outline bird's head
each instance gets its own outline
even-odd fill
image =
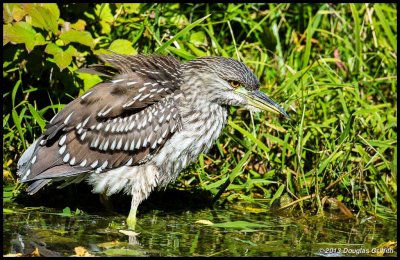
[[[265,94],[259,90],[260,83],[258,79],[250,69],[244,64],[231,58],[217,57],[201,57],[188,62],[183,65],[186,72],[186,76],[193,74],[190,78],[194,81],[192,85],[197,86],[201,82],[201,87],[206,89],[207,97],[210,101],[223,105],[230,105],[241,106],[249,110],[256,111],[264,110],[273,112],[289,118],[288,114],[274,101]]]

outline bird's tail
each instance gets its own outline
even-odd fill
[[[20,158],[17,164],[17,174],[23,183],[26,178],[28,174],[29,176],[29,163],[36,152],[38,145],[38,143],[42,137],[40,137],[40,138],[30,145],[29,147],[23,154]]]

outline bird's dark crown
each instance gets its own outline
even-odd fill
[[[244,87],[250,90],[255,90],[259,89],[260,84],[258,79],[250,69],[250,68],[243,63],[231,58],[219,57],[210,57],[203,57],[197,58],[188,62],[184,65],[189,67],[194,68],[200,71],[205,71],[218,74],[217,75],[221,78],[227,81],[235,81],[239,83]]]

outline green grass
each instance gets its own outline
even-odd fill
[[[52,5],[29,9],[17,4],[4,4],[3,67],[3,179],[5,184],[21,190],[21,185],[16,185],[16,163],[22,153],[43,131],[45,124],[66,104],[99,81],[99,78],[73,73],[80,67],[98,62],[94,54],[108,48],[130,54],[154,52],[176,56],[183,61],[205,55],[218,55],[239,59],[251,67],[260,79],[262,90],[283,106],[292,119],[286,120],[267,113],[253,114],[239,108],[230,108],[228,123],[217,143],[208,154],[201,155],[198,162],[182,173],[174,186],[180,188],[209,190],[218,198],[217,203],[251,202],[262,208],[268,208],[280,199],[282,208],[289,204],[300,211],[322,212],[329,202],[340,201],[357,216],[372,215],[385,218],[395,216],[397,210],[397,6],[393,4],[282,4],[84,4]],[[80,32],[71,37],[63,31],[67,26]],[[20,15],[37,17],[21,25]],[[45,8],[46,14],[54,16],[45,23],[40,22]]]

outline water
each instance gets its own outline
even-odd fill
[[[124,229],[125,215],[119,215],[102,212],[94,213],[71,212],[50,208],[27,208],[15,203],[7,203],[3,210],[3,255],[21,253],[25,255],[32,253],[36,247],[40,254],[46,256],[75,256],[77,248],[82,247],[87,254],[99,256],[265,256],[375,256],[379,245],[393,241],[397,243],[397,221],[382,222],[368,218],[363,220],[362,225],[353,219],[345,219],[339,215],[327,214],[322,217],[289,217],[270,212],[251,213],[247,210],[239,210],[234,208],[222,209],[208,209],[210,208],[183,210],[150,210],[139,213],[136,231],[140,234],[133,236],[127,236],[119,231]],[[386,256],[397,256],[397,248],[384,251]],[[211,221],[215,225],[208,225]]]

